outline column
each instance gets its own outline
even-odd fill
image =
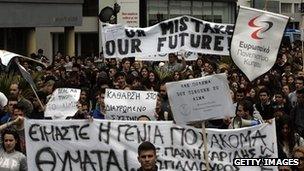
[[[27,56],[30,57],[30,54],[35,53],[36,53],[36,47],[37,49],[36,42],[36,32],[35,28],[31,28],[28,30],[27,37],[27,41],[26,46],[27,52]]]
[[[64,28],[65,40],[65,55],[74,56],[75,56],[75,31],[74,27],[66,27]]]

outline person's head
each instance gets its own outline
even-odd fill
[[[181,76],[179,72],[177,71],[175,71],[173,77],[174,80],[177,81],[181,80]]]
[[[140,121],[150,121],[151,119],[146,115],[142,115],[138,117],[137,120]]]
[[[248,93],[248,96],[252,98],[253,99],[257,98],[256,97],[256,90],[253,88],[252,87]]]
[[[253,105],[250,101],[246,100],[241,100],[243,101],[238,102],[236,115],[239,117],[243,118],[244,119],[250,119],[253,114],[254,108],[253,109]]]
[[[13,120],[17,118],[18,117],[25,117],[24,106],[23,106],[19,104],[15,105],[13,107],[13,113],[12,118]]]
[[[283,109],[276,109],[274,112],[274,116],[276,120],[277,120],[283,116],[283,115],[287,115],[286,114]]]
[[[49,80],[44,83],[43,91],[48,95],[52,94],[52,93],[55,89],[56,88],[55,85],[55,81],[52,79]]]
[[[284,85],[282,88],[283,93],[286,95],[288,95],[290,93],[290,89],[288,85]]]
[[[83,114],[85,114],[89,112],[89,107],[90,109],[89,103],[85,101],[78,101],[77,106],[79,112]]]
[[[138,148],[138,160],[141,166],[143,171],[151,171],[155,169],[156,165],[156,161],[157,157],[156,154],[156,150],[155,146],[151,143],[147,141],[142,143],[141,143]]]
[[[287,82],[289,85],[293,85],[295,81],[294,75],[290,74],[289,76],[288,74],[287,81]]]
[[[89,96],[88,91],[86,89],[82,89],[81,91],[79,100],[82,102],[84,102],[88,100]]]
[[[304,77],[304,71],[298,71],[297,73],[297,77]]]
[[[108,73],[110,78],[114,78],[114,77],[117,72],[117,68],[115,67],[110,67]]]
[[[140,72],[141,77],[144,78],[148,78],[149,74],[149,72],[148,68],[144,67],[143,67]]]
[[[105,95],[105,89],[101,89],[101,91],[99,92],[97,100],[101,108],[104,109],[105,107],[105,101],[104,103]]]
[[[297,167],[299,170],[303,170],[304,168],[304,146],[297,146],[299,147],[295,147],[292,154],[293,156],[293,158],[298,158],[299,160],[299,165],[297,165]]]
[[[12,83],[10,86],[10,96],[11,96],[18,99],[20,98],[22,90],[20,88],[18,83]]]
[[[267,104],[265,103],[269,102],[270,97],[270,93],[268,89],[264,88],[262,88],[261,90],[260,88],[259,95],[259,99],[262,104]]]
[[[141,69],[141,65],[139,61],[134,61],[133,65],[132,65],[135,70],[139,71]]]
[[[172,53],[170,53],[168,59],[169,59],[169,63],[172,64],[176,62],[177,60],[178,59],[176,54]]]
[[[17,105],[18,101],[16,98],[12,97],[11,96],[8,100],[8,112],[11,114],[13,114],[14,110],[14,106]]]
[[[304,77],[299,76],[299,77],[296,78],[295,83],[296,90],[300,90],[300,89],[304,88]]]
[[[274,94],[275,102],[278,104],[285,104],[286,102],[286,98],[284,93],[282,92],[277,92]]]
[[[277,121],[277,123],[278,137],[280,141],[284,140],[288,141],[290,140],[294,140],[294,129],[292,120],[290,116],[288,115],[282,115]],[[294,141],[293,144],[294,146]],[[289,147],[292,148],[294,147]]]
[[[165,84],[161,84],[160,87],[160,91],[159,89],[160,96],[164,99],[168,98],[167,97],[167,90]]]
[[[235,96],[236,102],[240,102],[241,101],[245,98],[245,94],[244,90],[240,89],[238,89],[235,94]]]
[[[303,88],[299,90],[296,90],[297,102],[298,105],[303,106],[304,106],[304,88]]]
[[[149,81],[152,82],[156,81],[156,77],[157,77],[155,72],[150,72],[149,75]]]
[[[116,73],[115,77],[115,81],[117,82],[119,88],[124,88],[124,87],[126,84],[126,77],[124,73],[122,72],[118,72],[120,73]]]
[[[142,83],[141,79],[137,77],[133,77],[132,80],[131,87],[132,85],[131,89],[135,90],[139,90],[142,89]]]
[[[20,146],[20,139],[18,133],[14,130],[10,129],[6,129],[2,134],[3,141],[2,146],[5,152],[10,153],[16,151],[20,151],[21,147]]]
[[[122,61],[122,66],[123,70],[129,71],[130,70],[131,64],[130,59],[126,58],[125,57]]]

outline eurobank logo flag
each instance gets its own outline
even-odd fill
[[[289,17],[269,12],[246,7],[240,6],[240,7],[231,43],[231,56],[234,62],[243,72],[248,78],[251,81],[270,70],[274,64],[276,60],[277,55],[283,35],[286,25],[288,21]]]

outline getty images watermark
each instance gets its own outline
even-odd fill
[[[233,165],[236,166],[295,166],[299,165],[299,161],[301,161],[297,158],[288,158],[284,159],[276,158],[235,158],[233,161]]]

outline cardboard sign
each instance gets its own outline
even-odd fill
[[[216,119],[225,118],[225,116],[233,117],[235,115],[233,108],[234,108],[230,93],[230,91],[227,78],[225,74],[216,74],[214,75],[192,79],[175,82],[166,83],[167,92],[169,97],[170,105],[176,122],[182,124],[186,124],[192,122],[207,120],[212,119]]]
[[[157,92],[151,91],[144,91],[124,90],[106,89],[105,98],[105,104],[106,118],[112,120],[137,120],[138,117],[144,115],[150,118],[151,120],[155,120],[155,112],[157,96]]]
[[[77,111],[77,103],[79,99],[81,90],[80,89],[66,88],[58,88],[53,92],[51,97],[49,101],[46,106],[45,115],[47,117],[51,117],[54,119],[64,119],[69,116],[73,116]]]

